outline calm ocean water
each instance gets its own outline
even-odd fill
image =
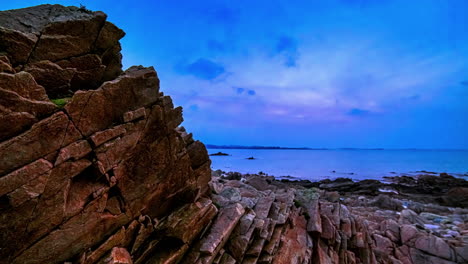
[[[311,180],[319,180],[327,178],[347,177],[358,180],[365,179],[380,179],[384,176],[390,176],[398,174],[412,174],[422,170],[436,172],[445,172],[468,179],[464,174],[468,174],[468,150],[269,150],[247,149],[208,149],[209,154],[221,151],[232,156],[211,156],[213,170],[220,169],[224,171],[236,171],[244,173],[257,173],[261,171],[277,177],[290,176]],[[251,156],[255,157],[255,160],[246,160]]]

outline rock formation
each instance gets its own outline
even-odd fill
[[[0,12],[0,94],[0,263],[62,263],[66,261],[93,263],[110,258],[125,258],[129,256],[141,264],[148,248],[146,239],[152,235],[152,227],[161,219],[180,206],[188,205],[194,214],[203,213],[196,222],[206,222],[216,213],[216,209],[208,200],[197,201],[207,191],[210,178],[210,163],[205,147],[179,126],[182,121],[182,108],[174,108],[171,99],[159,91],[159,80],[154,69],[137,66],[122,72],[119,40],[125,34],[106,19],[103,12],[91,12],[83,8],[44,5],[30,8]],[[171,241],[175,243],[191,242],[198,233],[188,225],[191,236],[178,227]],[[50,99],[58,99],[71,96],[64,108],[56,106]]]
[[[152,67],[134,66],[122,72],[119,38],[124,37],[124,32],[108,21],[104,13],[57,5],[43,5],[29,8],[0,12],[0,263],[28,264],[43,263],[117,264],[170,263],[350,263],[467,263],[468,241],[444,237],[449,233],[435,234],[427,230],[436,220],[445,219],[458,222],[453,231],[465,234],[466,228],[455,231],[468,220],[466,209],[448,209],[447,214],[457,212],[458,218],[417,213],[385,198],[373,200],[358,197],[342,201],[340,194],[292,184],[285,184],[268,177],[247,177],[237,174],[211,178],[209,157],[204,145],[181,127],[183,109],[173,106],[171,98],[160,92],[158,76]],[[454,188],[452,197],[467,191]]]
[[[244,175],[238,180],[239,173],[229,173],[213,177],[210,183],[212,190],[212,200],[224,210],[237,203],[242,205],[245,211],[239,220],[233,217],[224,221],[224,232],[217,232],[217,237],[209,233],[202,237],[201,244],[214,241],[229,241],[218,246],[223,248],[208,251],[202,246],[195,246],[188,256],[190,261],[184,263],[317,263],[321,264],[342,263],[368,263],[415,264],[424,263],[439,264],[468,263],[468,209],[442,206],[438,204],[424,204],[408,199],[391,198],[383,189],[381,194],[376,196],[345,194],[300,186],[305,182],[278,181],[272,177],[253,175]],[[231,221],[238,221],[231,234],[228,233],[232,226]],[[342,184],[349,181],[338,180],[327,184]],[[215,240],[212,238],[229,236],[228,240],[219,238]],[[465,185],[465,180],[452,179]],[[423,180],[419,186],[425,186]],[[360,183],[353,183],[355,188]]]

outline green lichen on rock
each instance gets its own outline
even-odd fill
[[[56,107],[63,108],[71,99],[71,97],[67,97],[65,98],[51,99],[52,102],[56,105],[58,106]]]
[[[296,207],[307,207],[308,204],[313,200],[319,199],[320,196],[319,189],[315,188],[310,188],[308,189],[302,189],[297,191],[296,196],[296,200],[294,200],[294,203]]]

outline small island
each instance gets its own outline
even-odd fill
[[[221,152],[217,152],[217,153],[210,154],[210,156],[231,156],[229,154]]]

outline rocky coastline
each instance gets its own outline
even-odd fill
[[[161,92],[159,78],[153,67],[133,66],[126,70],[122,70],[119,40],[126,34],[108,20],[103,12],[94,12],[82,7],[66,7],[59,5],[42,5],[28,8],[0,12],[0,264],[73,264],[214,263],[218,264],[253,263],[297,264],[302,263],[401,263],[408,264],[431,263],[468,263],[468,235],[467,182],[447,175],[427,175],[416,178],[397,177],[388,179],[389,183],[341,179],[317,182],[278,180],[270,176],[211,172],[209,154],[203,143],[194,139],[182,126],[182,108],[174,106],[170,97]]]
[[[218,204],[224,205],[237,201],[248,207],[253,196],[259,201],[271,194],[280,195],[289,194],[290,216],[296,213],[296,217],[303,217],[304,225],[302,230],[308,237],[299,248],[307,247],[309,239],[314,246],[312,252],[305,252],[301,255],[293,254],[287,258],[297,258],[294,263],[467,263],[468,241],[468,209],[466,205],[468,195],[468,182],[443,173],[439,175],[425,174],[413,177],[406,176],[389,178],[387,183],[374,180],[365,180],[357,182],[344,178],[314,182],[304,180],[276,179],[272,176],[215,171],[211,184],[213,192],[212,199]],[[287,235],[282,233],[280,241],[287,241]],[[251,195],[253,190],[260,195]]]

